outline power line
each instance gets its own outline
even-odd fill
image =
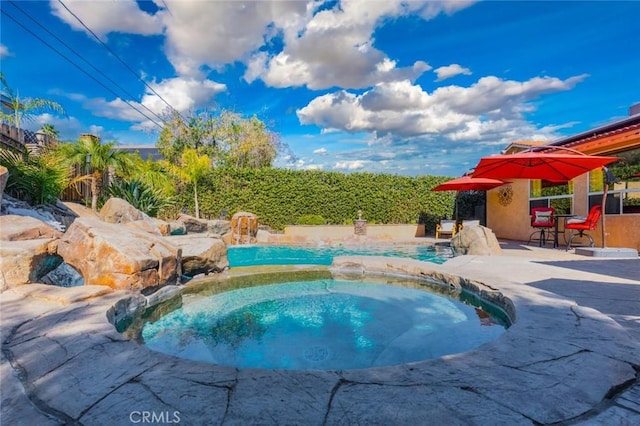
[[[102,82],[82,68],[70,59],[57,49],[28,28],[11,15],[7,13],[4,7],[0,11],[1,13],[9,18],[48,47],[70,63],[84,73],[111,93],[118,98],[119,96],[117,93],[107,86]],[[157,126],[162,129],[164,127],[141,111],[128,101],[124,100],[124,102],[139,113],[144,117],[153,123]]]
[[[87,64],[91,67],[97,72],[132,99],[136,97],[130,93],[113,80],[108,76],[101,70],[87,60],[73,48],[67,44],[56,35],[21,8],[13,1],[9,1],[9,3],[16,8],[25,15],[32,21],[45,31]],[[159,120],[164,123],[164,119],[150,109],[144,104],[140,103],[140,105]]]
[[[57,0],[79,23],[106,49],[119,61],[141,82],[159,98],[173,111],[178,114],[182,120],[186,122],[186,121],[179,112],[168,103],[165,99],[143,80],[139,77],[137,73],[123,60],[105,43],[74,13],[64,4],[62,0]]]

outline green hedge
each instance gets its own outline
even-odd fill
[[[357,217],[357,211],[362,210],[362,217],[370,223],[391,224],[414,223],[427,223],[427,230],[432,230],[441,217],[451,217],[454,203],[454,192],[433,192],[429,189],[450,178],[431,176],[410,177],[394,175],[366,173],[345,174],[336,172],[316,171],[297,171],[273,168],[257,169],[213,169],[199,185],[199,201],[202,217],[218,217],[225,211],[228,217],[239,211],[248,211],[258,215],[260,223],[281,231],[285,225],[298,223],[299,218],[314,215],[320,216],[329,224],[352,224]],[[187,187],[179,192],[182,206],[193,213],[192,188]]]

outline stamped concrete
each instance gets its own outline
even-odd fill
[[[509,424],[583,424],[587,425],[640,424],[640,388],[638,377],[640,362],[640,273],[640,260],[588,259],[564,251],[511,246],[500,256],[460,256],[440,265],[390,258],[340,258],[333,267],[338,271],[344,268],[464,277],[489,295],[499,292],[513,302],[517,320],[505,335],[470,352],[398,366],[344,371],[278,371],[230,368],[183,360],[157,353],[124,338],[107,320],[106,310],[131,293],[96,286],[63,288],[32,284],[0,293],[2,353],[0,366],[2,403],[0,422],[13,425],[53,424],[122,425],[139,423],[188,424],[291,424],[295,425],[386,424]]]

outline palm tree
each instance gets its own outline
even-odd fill
[[[2,85],[2,96],[0,112],[0,120],[13,125],[19,130],[23,121],[30,121],[34,119],[34,115],[41,112],[56,112],[61,114],[65,114],[63,107],[56,102],[49,100],[38,98],[20,98],[17,91],[14,92],[8,85],[3,73],[0,71],[0,82]]]
[[[50,140],[57,140],[57,139],[59,135],[59,131],[51,124],[44,124],[40,130],[40,132],[50,137]]]
[[[211,162],[208,156],[204,154],[200,155],[195,148],[186,148],[181,155],[179,165],[174,165],[165,163],[174,175],[175,175],[181,180],[193,184],[194,192],[195,217],[199,219],[198,187],[198,183],[211,167]]]
[[[84,167],[88,166],[88,175],[80,176],[80,180],[87,179],[91,181],[91,189],[92,199],[91,208],[96,213],[99,193],[103,183],[103,175],[113,167],[116,171],[125,170],[133,164],[130,153],[114,149],[116,142],[110,142],[102,144],[100,140],[97,136],[89,135],[83,135],[76,143],[64,143],[59,147],[60,151],[65,157],[67,161],[70,165]]]
[[[33,205],[38,205],[54,203],[59,195],[69,184],[71,180],[71,172],[67,164],[52,150],[45,148],[36,155],[25,149],[22,153],[0,148],[0,165],[5,166],[10,172],[5,190],[9,194],[17,198],[28,202]]]

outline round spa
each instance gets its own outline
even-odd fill
[[[264,274],[233,279],[226,283],[214,282],[185,289],[167,301],[148,309],[119,328],[151,349],[178,357],[240,368],[253,368],[303,370],[341,370],[388,366],[429,359],[470,350],[502,335],[509,325],[508,316],[499,308],[483,301],[472,293],[423,279],[369,275],[354,277],[334,277],[326,270],[306,273]]]

